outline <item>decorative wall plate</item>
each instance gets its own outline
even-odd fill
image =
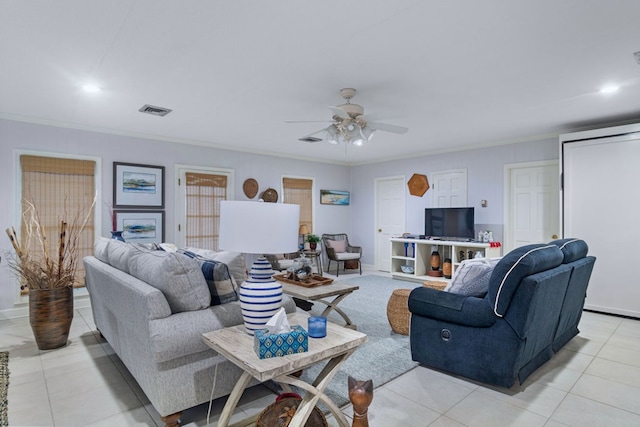
[[[413,174],[413,176],[409,179],[408,184],[410,194],[415,196],[419,196],[419,197],[423,196],[430,187],[428,181],[427,176],[420,174]]]
[[[266,202],[270,202],[274,203],[277,202],[278,198],[278,194],[276,190],[272,188],[268,188],[268,189],[264,191],[261,195],[261,198]]]
[[[243,185],[243,189],[244,193],[247,198],[252,199],[257,195],[258,191],[258,184],[256,180],[252,178],[248,178],[250,179],[246,179]]]

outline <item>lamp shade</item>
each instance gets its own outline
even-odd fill
[[[305,224],[301,224],[303,225],[300,225],[298,232],[299,235],[304,235],[309,234],[309,230],[307,225]]]
[[[248,201],[221,201],[220,208],[219,249],[228,251],[255,254],[265,254],[295,252],[298,246],[299,205],[294,204],[272,203]]]

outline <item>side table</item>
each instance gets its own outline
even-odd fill
[[[342,309],[338,307],[338,304],[353,292],[359,289],[359,285],[353,285],[339,282],[335,282],[328,285],[324,285],[312,287],[305,287],[284,282],[280,282],[283,288],[283,292],[288,295],[301,300],[313,302],[318,302],[327,305],[321,315],[326,317],[332,311],[336,311],[345,321],[347,328],[356,329],[356,326]],[[329,300],[330,296],[334,298]]]
[[[291,427],[300,427],[304,426],[313,409],[320,400],[328,407],[341,427],[347,427],[351,425],[337,406],[324,392],[333,377],[348,357],[362,344],[368,340],[365,334],[327,322],[327,337],[319,339],[309,338],[309,347],[308,352],[260,360],[253,348],[253,336],[248,335],[242,325],[226,328],[202,334],[202,340],[211,348],[226,358],[244,371],[228,398],[218,422],[218,427],[227,427],[239,400],[252,376],[261,382],[273,380],[280,384],[285,391],[291,391],[290,384],[307,391],[289,425]],[[327,365],[310,385],[291,374],[327,359]],[[289,325],[307,325],[308,315],[300,313],[288,314]]]

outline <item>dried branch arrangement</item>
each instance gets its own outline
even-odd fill
[[[9,264],[23,282],[22,287],[32,289],[49,289],[67,287],[72,287],[76,279],[77,265],[79,261],[78,250],[81,234],[88,222],[93,211],[94,202],[86,215],[76,214],[68,221],[60,221],[56,250],[55,255],[51,255],[46,232],[36,208],[32,202],[24,201],[23,219],[25,236],[21,243],[14,228],[6,229],[7,234],[16,253],[16,257]]]

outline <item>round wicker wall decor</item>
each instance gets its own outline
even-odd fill
[[[244,193],[247,198],[252,199],[257,195],[258,191],[258,184],[256,180],[252,178],[246,179],[243,185],[243,189]]]
[[[270,202],[274,203],[277,202],[278,198],[278,194],[276,190],[272,188],[268,188],[268,189],[264,191],[261,195],[261,199],[262,199],[266,202]]]

